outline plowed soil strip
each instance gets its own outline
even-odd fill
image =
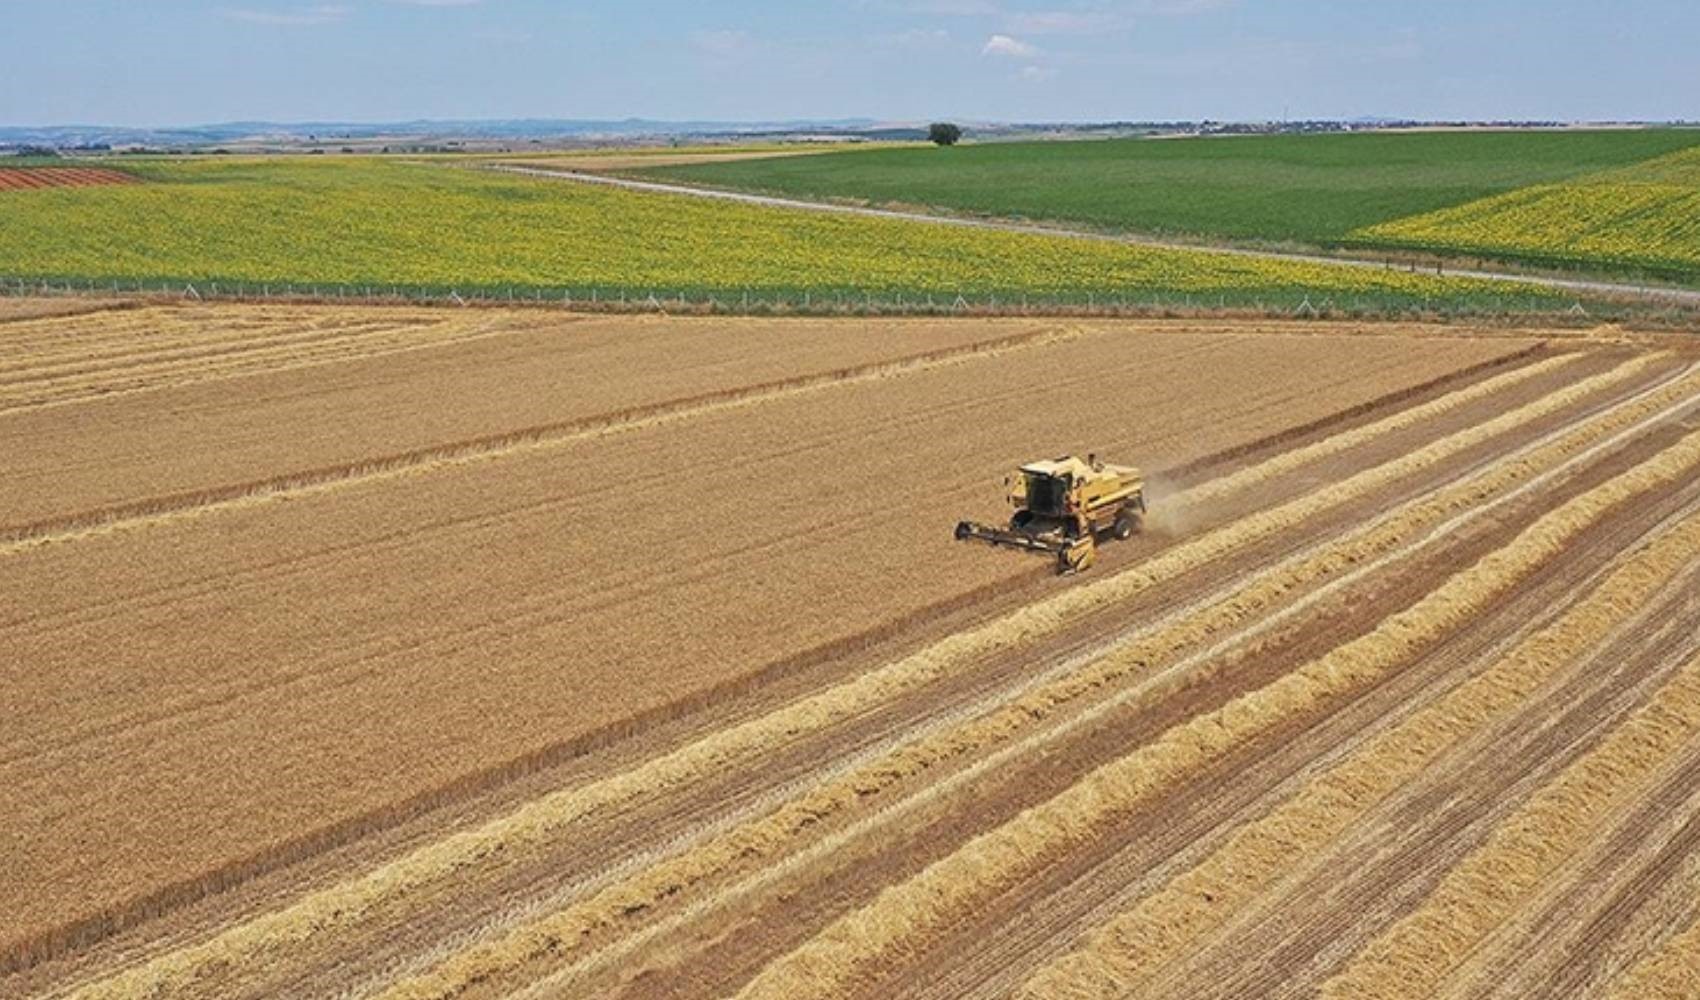
[[[1010,622],[954,637],[922,653],[775,714],[719,733],[615,778],[548,796],[504,819],[420,851],[356,881],[320,892],[285,910],[231,929],[207,944],[169,955],[111,981],[101,995],[124,995],[149,983],[188,982],[205,969],[312,937],[358,918],[371,907],[443,878],[493,852],[509,852],[554,837],[580,817],[640,795],[657,794],[728,766],[740,757],[860,713],[977,656],[1053,632],[1083,612],[1115,601],[1120,593],[1136,593],[1150,583],[1187,570],[1198,561],[1235,548],[1234,532],[1168,562],[1166,570],[1136,572],[1132,580],[1114,578],[1092,585],[1101,589],[1085,602],[1076,596],[1087,587],[1068,591],[1042,606],[1023,610]],[[1518,411],[1335,487],[1283,516],[1296,521],[1312,510],[1329,508],[1410,472],[1433,465],[1471,445],[1641,372],[1646,363],[1633,362]],[[1260,537],[1278,529],[1284,520],[1264,518],[1250,537]]]
[[[1700,544],[1700,515],[1695,515],[1649,545],[1557,621],[1525,641],[1489,668],[1312,779],[1296,796],[1242,830],[1208,859],[1094,932],[1084,947],[1036,973],[1023,989],[1024,996],[1107,996],[1133,989],[1157,968],[1184,954],[1189,944],[1231,919],[1251,898],[1268,889],[1375,805],[1455,745],[1519,705],[1566,663],[1605,639],[1612,623],[1621,620],[1687,568],[1689,556]]]
[[[75,187],[136,184],[140,182],[139,178],[129,173],[103,168],[35,167],[20,168],[0,167],[0,190],[11,189],[21,190],[60,187]]]
[[[1078,328],[1072,331],[1047,330],[891,361],[708,394],[629,411],[539,426],[277,477],[99,509],[0,530],[0,557],[35,545],[76,540],[114,531],[134,529],[300,495],[324,492],[549,447],[558,447],[597,437],[661,425],[761,403],[986,358],[1075,338],[1088,332]]]
[[[1696,433],[1627,473],[1543,516],[1504,548],[1454,576],[1416,604],[1382,622],[1376,629],[1265,687],[1172,730],[1123,759],[1104,766],[1056,798],[979,837],[909,881],[886,890],[873,903],[840,919],[798,950],[770,964],[744,991],[744,996],[831,996],[842,992],[873,963],[890,954],[917,945],[946,925],[954,911],[977,905],[1040,868],[1058,853],[1094,836],[1109,821],[1214,760],[1230,748],[1278,725],[1283,719],[1361,689],[1460,624],[1536,569],[1621,503],[1686,476],[1700,463],[1700,433]]]
[[[638,880],[611,888],[584,903],[522,927],[497,942],[469,950],[420,982],[435,979],[441,994],[425,988],[420,995],[451,995],[461,984],[525,962],[542,952],[559,953],[586,936],[588,928],[604,926],[610,914],[650,907],[735,866],[741,860],[775,854],[786,841],[901,780],[1004,743],[1083,696],[1101,690],[1223,630],[1230,630],[1309,582],[1354,565],[1367,573],[1387,551],[1453,511],[1484,514],[1483,501],[1497,490],[1581,448],[1582,443],[1647,413],[1638,406],[1626,404],[1600,427],[1590,427],[1534,451],[1544,454],[1502,462],[1473,480],[1391,514],[1367,528],[1299,556],[1235,589],[1206,611],[1188,608],[1085,666],[1066,663],[1057,678],[1048,673],[1035,679],[1046,683],[1008,696],[1014,700],[969,724],[921,737],[898,751],[824,783],[813,792],[768,817],[650,869]],[[1643,399],[1649,411],[1677,400],[1684,404],[1696,387],[1679,380]]]

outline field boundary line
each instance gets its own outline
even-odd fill
[[[1461,526],[1525,496],[1694,404],[1686,399],[1576,453],[1553,440],[1585,434],[1570,426],[1522,449],[1520,455],[1549,450],[1559,453],[1561,463],[1485,504],[1474,502],[1482,491],[1473,480],[1506,476],[1506,463],[1535,460],[1506,455],[1454,481],[1432,489],[1347,536],[1325,539],[1262,571],[1250,584],[1231,584],[1152,623],[1130,629],[1033,676],[1032,680],[974,703],[981,716],[959,729],[968,734],[940,733],[944,725],[930,725],[886,762],[845,778],[851,763],[828,768],[820,777],[848,785],[856,797],[866,797],[895,782],[1015,736],[1016,741],[830,835],[826,839],[782,859],[725,893],[689,904],[686,911],[595,952],[524,990],[519,995],[543,997],[591,968],[613,962],[654,935],[836,851],[848,842],[1004,765],[1165,688],[1194,681],[1199,666],[1257,639],[1402,557],[1458,530]],[[1227,635],[1043,730],[1019,736],[1022,726],[1044,721],[1080,695],[1106,689],[1146,663],[1186,647],[1164,633],[1215,635],[1212,624],[1188,621],[1210,611],[1225,611]],[[1246,594],[1289,591],[1297,578],[1276,579],[1277,574],[1308,568],[1320,574],[1349,565],[1351,570],[1265,618],[1235,630],[1232,620],[1254,604]],[[1406,513],[1439,504],[1443,494],[1464,508],[1448,520],[1424,528],[1419,520],[1409,529],[1423,533],[1395,547],[1374,538]],[[802,819],[792,825],[800,830],[828,816],[833,793],[821,790],[816,800],[795,807]],[[672,898],[699,873],[665,874],[673,858],[649,874]],[[526,944],[557,939],[553,928],[533,929]],[[748,835],[735,844],[741,851],[768,840],[767,835]],[[573,938],[566,933],[551,954],[567,950]],[[929,739],[944,744],[941,752],[926,751]],[[620,899],[628,907],[641,895]]]
[[[1634,609],[1687,570],[1687,555],[1700,544],[1700,512],[1689,512],[1678,525],[1659,528],[1587,595],[1492,662],[1488,669],[1460,683],[1323,770],[1270,812],[1241,828],[1203,860],[1087,934],[1083,946],[1046,964],[1026,980],[1020,995],[1028,998],[1112,995],[1132,990],[1152,969],[1176,960],[1192,942],[1234,919],[1245,905],[1291,877],[1292,871],[1405,783],[1537,692],[1563,664],[1603,645],[1622,625],[1600,630],[1600,617],[1621,622],[1620,610]]]
[[[1218,555],[1265,536],[1312,510],[1328,509],[1410,471],[1429,467],[1454,453],[1624,381],[1665,360],[1661,354],[1629,359],[1611,370],[1571,384],[1521,408],[1448,437],[1441,442],[1355,476],[1317,494],[1250,517],[1175,547],[1145,564],[1031,605],[984,625],[950,636],[888,665],[754,719],[710,734],[620,774],[548,794],[484,825],[431,844],[346,883],[334,885],[216,936],[210,941],[166,955],[102,982],[114,990],[87,995],[128,995],[126,982],[179,981],[222,961],[228,950],[260,953],[289,937],[309,938],[417,885],[434,882],[495,852],[518,850],[522,844],[550,838],[580,817],[639,796],[663,791],[799,734],[819,730],[930,682],[965,661],[1056,633],[1086,613],[1113,604]],[[1229,529],[1252,521],[1242,538]]]
[[[975,344],[935,350],[906,357],[782,379],[436,445],[247,482],[162,496],[13,525],[0,527],[0,558],[36,547],[200,516],[216,511],[253,506],[281,498],[313,494],[439,469],[506,457],[659,426],[824,390],[886,379],[1096,335],[1099,331],[1078,324],[1063,328],[1049,327]]]
[[[1574,539],[1623,503],[1690,473],[1700,462],[1700,432],[1693,432],[1653,457],[1540,517],[1505,545],[1452,576],[1414,604],[1383,620],[1376,628],[1267,685],[1174,728],[1122,758],[1095,770],[1070,788],[990,832],[978,836],[907,881],[887,888],[872,902],[840,918],[792,952],[773,961],[739,994],[745,998],[832,996],[855,980],[867,963],[916,944],[947,921],[951,912],[991,897],[1044,865],[1049,857],[1075,843],[1096,837],[1103,825],[1287,719],[1371,685],[1555,557]]]
[[[476,169],[576,183],[614,187],[633,191],[680,196],[799,211],[869,217],[881,219],[1091,241],[1162,250],[1377,271],[1387,270],[1385,262],[1322,254],[1194,244],[1126,234],[1114,234],[1024,222],[945,215],[760,194],[575,171],[494,164]],[[1563,278],[1475,268],[1447,269],[1446,276],[1583,294],[1619,296],[1700,306],[1700,290],[1647,286],[1600,280]]]

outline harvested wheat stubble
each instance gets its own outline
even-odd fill
[[[1487,472],[1406,509],[1279,572],[1272,570],[1206,612],[1186,616],[1178,623],[1123,646],[1094,664],[1046,684],[999,711],[906,746],[795,801],[778,812],[650,869],[642,877],[617,885],[583,903],[526,925],[507,937],[469,951],[436,971],[436,987],[453,990],[455,981],[478,978],[544,953],[559,954],[589,931],[611,925],[622,914],[677,898],[681,889],[778,850],[791,838],[847,807],[911,775],[1010,740],[1080,696],[1103,688],[1223,629],[1227,629],[1305,583],[1353,565],[1361,565],[1450,512],[1475,509],[1494,492],[1576,452],[1584,446],[1692,393],[1695,383],[1667,384],[1522,459],[1503,461]]]
[[[0,556],[24,550],[36,544],[76,540],[289,499],[443,469],[450,466],[510,457],[546,448],[562,448],[616,434],[648,429],[786,399],[973,362],[1002,358],[1008,353],[1063,343],[1088,334],[1082,327],[1031,331],[971,344],[738,387],[701,392],[684,398],[547,423],[389,454],[367,455],[353,462],[305,469],[297,472],[85,510],[11,527],[0,526]],[[361,448],[371,448],[372,439],[364,425],[355,439]],[[603,380],[608,386],[629,392],[624,381]]]
[[[84,315],[93,313],[129,311],[139,306],[131,300],[112,299],[58,298],[12,298],[0,297],[0,324],[21,323],[45,318]]]
[[[1611,985],[1608,1000],[1693,1000],[1700,995],[1700,921],[1696,921],[1669,940],[1656,951],[1628,970]]]
[[[1216,479],[1187,490],[1184,499],[1187,504],[1202,504],[1236,492],[1256,482],[1342,452],[1396,430],[1410,427],[1479,398],[1483,398],[1575,361],[1577,355],[1557,355],[1492,377],[1439,399],[1405,409],[1379,420],[1278,455],[1265,462]]]
[[[990,594],[997,581],[1044,573],[1032,561],[967,550],[929,519],[987,497],[1007,459],[1088,424],[1140,447],[1157,464],[1181,461],[1375,398],[1449,367],[1393,340],[1160,337],[1137,353],[1108,339],[1086,338],[981,366],[861,383],[851,392],[777,401],[492,465],[472,466],[94,541],[41,547],[0,564],[0,644],[21,653],[0,660],[17,718],[4,726],[0,808],[17,828],[52,831],[27,840],[16,860],[28,883],[54,891],[0,893],[14,940],[45,924],[40,940],[82,943],[291,862],[621,739],[625,733],[810,666],[965,595]],[[1005,412],[1030,394],[1033,368],[1113,389],[1034,412]],[[948,471],[911,495],[891,496],[889,450],[866,447],[880,434],[904,443],[905,462]],[[628,524],[633,501],[668,506],[668,517],[629,525],[630,548],[615,552],[572,525]],[[1168,401],[1164,423],[1127,412],[1127,397]],[[841,611],[829,617],[782,612],[836,596]],[[1200,379],[1245,390],[1211,399],[1188,387]],[[1259,359],[1296,366],[1292,379],[1270,380]],[[799,473],[834,468],[826,514],[818,479]],[[617,491],[605,488],[609,468],[640,470]],[[226,761],[208,782],[201,759]],[[679,482],[690,482],[691,503],[679,505]]]
[[[1080,697],[1101,690],[1239,624],[1307,585],[1346,569],[1367,564],[1450,514],[1477,509],[1495,493],[1583,450],[1588,444],[1687,398],[1700,386],[1700,376],[1690,375],[1625,404],[1525,456],[1505,460],[1425,500],[1414,501],[1364,529],[1260,575],[1215,604],[1121,644],[1094,662],[1049,682],[980,717],[907,744],[843,776],[835,777],[772,813],[652,866],[641,875],[616,884],[581,902],[525,924],[498,939],[475,946],[441,964],[430,975],[395,987],[396,997],[443,996],[544,955],[558,957],[628,916],[677,899],[690,887],[782,852],[789,842],[833,816],[910,777],[939,768],[948,761],[981,755],[1012,740]]]
[[[1105,825],[1211,762],[1289,719],[1368,686],[1449,631],[1467,621],[1625,501],[1690,474],[1700,462],[1699,431],[1629,471],[1541,517],[1507,545],[1451,578],[1413,605],[1381,622],[1375,629],[1261,688],[1177,727],[1125,757],[1100,768],[1058,796],[1023,813],[1005,825],[976,838],[906,882],[886,889],[871,903],[844,916],[795,951],[772,962],[739,995],[749,997],[829,997],[844,991],[868,966],[882,957],[918,947],[948,924],[953,913],[979,904],[1041,869],[1061,852],[1097,836]]]
[[[1184,955],[1189,945],[1234,917],[1250,901],[1281,881],[1382,800],[1452,748],[1521,704],[1564,666],[1605,640],[1611,630],[1688,568],[1692,553],[1700,548],[1700,515],[1693,515],[1647,544],[1557,620],[1531,635],[1489,667],[1311,779],[1295,796],[1241,830],[1202,862],[1091,933],[1083,947],[1037,971],[1022,988],[1025,997],[1098,997],[1134,993],[1158,968]]]
[[[1651,699],[1499,824],[1484,843],[1455,866],[1421,905],[1364,948],[1353,961],[1321,986],[1324,998],[1416,998],[1433,996],[1445,978],[1489,931],[1514,913],[1519,903],[1593,837],[1597,827],[1635,797],[1668,758],[1700,732],[1700,659],[1694,659],[1663,684]]]
[[[1216,557],[1312,512],[1334,506],[1562,406],[1640,373],[1644,366],[1638,361],[1510,416],[1403,459],[1376,474],[1337,484],[1317,499],[1287,512],[1284,518],[1260,518],[1251,531],[1208,536],[1182,558],[1170,559],[1152,570],[1088,585],[1101,588],[1084,603],[1071,591],[993,626],[947,641],[924,652],[769,717],[721,732],[627,774],[544,798],[503,819],[425,849],[355,881],[331,888],[287,909],[231,929],[212,941],[162,958],[118,977],[91,995],[132,995],[166,983],[184,987],[228,961],[245,962],[360,919],[360,915],[417,887],[440,881],[492,853],[510,854],[558,836],[580,816],[636,797],[677,787],[797,733],[817,730],[924,684],[960,663],[1056,630],[1078,615],[1191,568],[1198,560]]]
[[[331,309],[273,314],[244,307],[210,306],[192,312],[160,306],[117,314],[81,315],[0,326],[0,345],[5,346],[8,363],[0,368],[0,414],[84,402],[101,397],[231,378],[236,376],[313,366],[486,336],[493,324],[492,318],[473,314],[448,316],[411,310],[370,310],[353,314]]]

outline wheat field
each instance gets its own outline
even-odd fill
[[[1127,997],[1690,996],[1700,912],[1700,351],[1679,338],[1601,331],[1225,320],[787,319],[579,315],[538,309],[12,303],[0,320],[0,742],[0,997]],[[1000,478],[1024,460],[1086,450],[1145,469],[1153,512],[1143,535],[1104,546],[1091,572],[1058,578],[1044,560],[952,541],[956,520],[1002,518]]]

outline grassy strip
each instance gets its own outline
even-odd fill
[[[1371,686],[1453,630],[1462,627],[1626,501],[1693,474],[1700,461],[1700,431],[1656,456],[1541,517],[1507,545],[1453,576],[1415,604],[1390,617],[1367,634],[1342,645],[1264,687],[1176,727],[1130,754],[1099,768],[1065,791],[972,841],[906,882],[887,888],[873,902],[840,918],[793,952],[772,962],[739,995],[743,997],[826,997],[842,995],[868,966],[888,956],[915,949],[950,925],[954,915],[995,898],[1073,848],[1097,838],[1107,825],[1285,722]]]
[[[264,956],[356,923],[377,907],[443,881],[494,856],[509,856],[555,840],[589,815],[641,798],[681,787],[769,748],[850,718],[929,683],[979,659],[1054,635],[1090,612],[1115,604],[1162,582],[1413,472],[1428,468],[1493,437],[1643,374],[1657,359],[1644,356],[1318,492],[1216,529],[1122,573],[1071,589],[986,624],[949,637],[898,661],[763,716],[712,734],[622,774],[548,795],[489,823],[422,848],[356,879],[320,891],[282,909],[229,929],[210,940],[163,956],[82,991],[82,998],[147,996],[159,991],[180,991],[215,979],[228,965],[264,960]],[[1416,408],[1431,417],[1445,411],[1454,394]]]
[[[1629,969],[1611,985],[1607,1000],[1693,1000],[1700,995],[1700,920],[1696,920],[1685,930],[1668,940],[1662,947]]]
[[[1692,553],[1700,548],[1700,516],[1696,514],[1647,545],[1556,621],[1533,634],[1487,669],[1377,737],[1308,782],[1296,795],[1240,831],[1202,862],[1091,933],[1084,946],[1037,971],[1022,988],[1022,997],[1097,997],[1135,993],[1153,971],[1184,956],[1194,943],[1240,914],[1247,905],[1315,857],[1361,817],[1457,745],[1513,711],[1561,670],[1591,649],[1688,566]]]
[[[1499,824],[1485,843],[1463,859],[1421,904],[1371,943],[1321,988],[1321,996],[1330,1000],[1349,998],[1423,998],[1435,996],[1446,977],[1494,927],[1514,914],[1518,906],[1596,835],[1598,829],[1635,798],[1664,762],[1700,732],[1700,661],[1697,657],[1675,673],[1651,699]]]

